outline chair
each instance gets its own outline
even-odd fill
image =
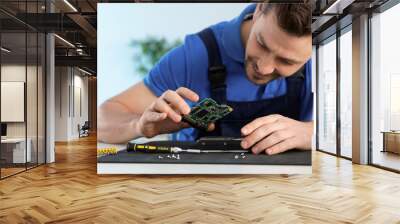
[[[90,127],[89,121],[85,121],[85,122],[81,127],[78,123],[78,126],[79,138],[83,137],[87,137],[89,135],[89,131]]]

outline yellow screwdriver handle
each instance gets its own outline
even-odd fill
[[[171,149],[169,147],[161,146],[156,146],[144,144],[128,143],[127,151],[142,152],[150,152],[156,153],[163,152],[167,153],[171,152]]]

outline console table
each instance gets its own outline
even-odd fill
[[[5,139],[1,139],[1,156],[6,162],[7,163],[22,163],[31,162],[31,140],[30,138],[24,139],[26,138],[7,138]],[[25,152],[25,145],[27,145],[26,150]],[[27,142],[28,144],[25,143]]]
[[[400,131],[384,131],[380,133],[383,133],[383,151],[381,152],[390,152],[398,154],[400,154]]]

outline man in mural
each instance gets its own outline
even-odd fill
[[[313,99],[311,87],[311,63],[310,58],[312,53],[311,16],[311,6],[307,2],[303,4],[275,4],[263,3],[253,4],[245,8],[239,16],[231,20],[213,25],[196,34],[187,35],[183,44],[166,53],[144,79],[101,105],[98,114],[99,118],[98,135],[99,140],[112,143],[123,143],[138,137],[151,137],[165,133],[174,133],[175,140],[194,140],[203,136],[223,136],[242,137],[241,146],[256,154],[261,153],[274,154],[295,148],[307,150],[311,149],[313,129]],[[230,105],[234,110],[231,114],[214,124],[210,125],[207,132],[192,128],[182,120],[182,115],[190,113],[190,108],[195,102],[210,96],[218,102]]]

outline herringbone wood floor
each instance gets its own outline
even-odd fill
[[[93,137],[66,144],[57,144],[56,163],[40,167],[4,180],[0,182],[0,223],[178,223],[328,223],[400,223],[400,175],[372,167],[353,165],[348,161],[317,152],[313,156],[313,174],[309,175],[219,176],[131,176],[127,175],[109,176],[97,176],[96,171],[96,139]]]

